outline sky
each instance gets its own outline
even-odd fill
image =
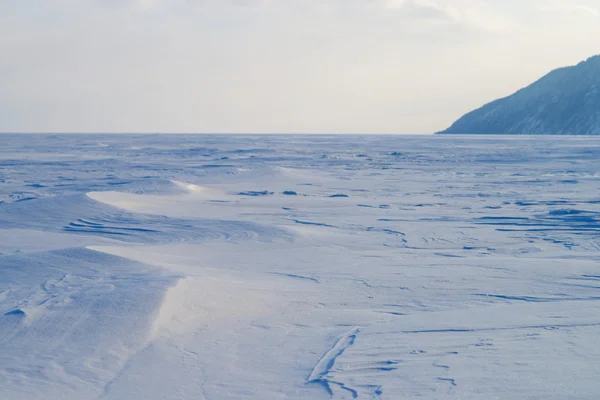
[[[600,0],[0,0],[0,132],[125,132],[236,133],[373,133],[426,134],[445,129],[464,113],[528,85],[556,67],[572,65],[600,52]]]

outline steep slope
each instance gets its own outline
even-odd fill
[[[596,135],[600,134],[600,56],[595,56],[577,65],[554,70],[536,82],[508,97],[494,101],[462,117],[441,134],[567,134]]]

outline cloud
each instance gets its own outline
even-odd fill
[[[487,0],[59,0],[49,1],[40,2],[36,7],[75,17],[79,14],[88,15],[94,12],[113,12],[117,13],[125,11],[191,15],[198,13],[216,13],[239,10],[245,10],[257,17],[257,12],[266,15],[289,19],[298,18],[304,15],[313,15],[332,18],[353,16],[359,18],[394,18],[399,21],[408,21],[413,27],[418,23],[424,24],[416,31],[422,31],[428,27],[437,28],[441,25],[463,27],[497,33],[510,31],[514,24],[509,15],[494,6],[495,2]],[[7,6],[0,2],[0,12]],[[32,3],[32,0],[22,0],[23,4]],[[28,6],[16,6],[18,8],[27,9]]]
[[[585,5],[569,4],[558,4],[556,5],[543,5],[539,7],[540,10],[549,12],[570,13],[574,13],[586,15],[594,17],[600,17],[600,11],[596,8],[589,6]]]

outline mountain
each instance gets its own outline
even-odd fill
[[[600,135],[600,54],[571,67],[560,68],[551,72],[536,82],[508,97],[497,100],[465,115],[446,130],[438,133],[445,134],[565,134]]]

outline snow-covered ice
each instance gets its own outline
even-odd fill
[[[0,399],[413,399],[597,399],[600,394],[600,196],[600,139],[567,137],[233,136],[130,135],[1,135],[0,164]]]

